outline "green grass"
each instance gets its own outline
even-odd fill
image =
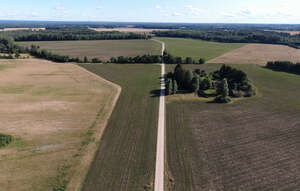
[[[296,75],[272,71],[256,65],[232,65],[235,67],[245,71],[258,89],[258,95],[252,98],[247,98],[228,104],[220,104],[208,103],[191,100],[168,102],[166,109],[167,119],[167,158],[170,174],[170,178],[174,179],[173,186],[170,190],[249,190],[293,190],[299,187],[300,172],[294,168],[300,165],[299,158],[300,153],[299,146],[300,131],[299,127],[300,115],[300,88],[300,76]],[[201,69],[211,71],[215,70],[221,66],[216,64],[202,65]],[[184,66],[193,69],[200,66]],[[172,70],[175,66],[168,66],[167,70]]]
[[[233,50],[241,47],[245,45],[244,44],[238,43],[224,43],[212,42],[200,40],[191,39],[183,38],[155,38],[166,43],[166,50],[175,56],[187,57],[191,57],[196,60],[203,58],[207,61],[211,59],[215,58]]]
[[[85,68],[113,82],[118,84],[123,88],[119,99],[106,128],[101,141],[95,158],[91,166],[85,181],[83,191],[94,190],[116,190],[120,191],[125,190],[144,190],[146,185],[152,185],[154,177],[155,166],[158,108],[159,99],[150,92],[159,88],[159,81],[160,67],[157,65],[81,65]]]
[[[17,44],[25,46],[30,46],[31,44],[38,45],[42,48],[50,51],[57,54],[63,55],[67,55],[74,58],[78,57],[82,59],[86,56],[91,59],[96,57],[102,60],[108,60],[112,57],[125,56],[134,56],[147,54],[160,55],[161,48],[160,44],[151,40],[92,40],[88,41],[49,41],[21,42]]]

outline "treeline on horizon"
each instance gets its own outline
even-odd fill
[[[154,34],[159,37],[167,37],[188,38],[199,39],[209,41],[221,42],[226,43],[257,43],[272,44],[276,44],[287,45],[294,48],[300,48],[300,35],[291,35],[287,33],[282,33],[269,31],[247,30],[171,30],[169,31],[153,31],[153,35]]]
[[[300,75],[300,63],[295,63],[288,61],[271,61],[267,63],[266,68],[271,69],[276,71],[280,71],[296,74]]]
[[[151,35],[146,34],[130,33],[126,33],[115,31],[100,32],[96,31],[83,27],[74,28],[72,27],[50,27],[45,30],[35,31],[26,30],[18,31],[6,31],[0,32],[1,35],[11,37],[16,41],[51,41],[84,40],[113,40],[134,39],[147,39],[151,38]]]

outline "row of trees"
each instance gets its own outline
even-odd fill
[[[94,58],[90,60],[86,57],[84,57],[84,60],[82,60],[78,58],[71,58],[68,56],[66,56],[54,54],[46,50],[42,49],[41,50],[38,46],[32,45],[30,46],[32,47],[24,49],[27,51],[25,52],[27,52],[33,56],[36,56],[34,57],[50,60],[56,62],[62,63],[67,62],[87,63],[100,63],[102,62],[100,59],[96,58]]]
[[[183,58],[181,57],[176,57],[165,51],[164,54],[164,63],[169,64],[203,64],[205,63],[205,59],[201,58],[198,60],[197,61],[190,57]]]
[[[161,61],[161,56],[155,55],[142,55],[144,56],[127,57],[121,56],[116,58],[112,57],[110,60],[110,63],[118,63],[122,64],[131,63],[147,63],[145,64],[152,63],[160,63]]]
[[[130,33],[126,33],[115,31],[101,32],[95,31],[87,28],[81,27],[77,27],[79,28],[62,28],[53,30],[37,31],[12,31],[0,32],[4,35],[11,37],[16,41],[52,41],[75,40],[113,40],[134,39],[147,39],[151,38],[151,35],[146,34]]]
[[[231,101],[231,97],[249,97],[255,95],[256,91],[254,86],[248,79],[246,74],[242,71],[232,68],[229,66],[223,65],[219,70],[209,74],[207,74],[204,70],[196,69],[193,71],[184,69],[179,63],[175,68],[173,72],[169,72],[166,76],[166,95],[175,94],[180,91],[189,92],[193,92],[201,96],[206,96],[204,92],[205,90],[214,89],[216,90],[217,97],[215,99],[216,102],[227,103]]]
[[[300,35],[296,35],[292,36],[286,33],[281,33],[270,31],[245,30],[232,29],[234,30],[181,30],[159,31],[153,31],[153,34],[160,37],[167,37],[190,38],[201,39],[203,40],[220,42],[231,43],[256,43],[277,44],[281,44],[290,46],[296,48],[300,48]]]
[[[268,62],[266,66],[267,68],[278,71],[282,71],[290,73],[292,73],[300,75],[300,63],[294,63],[287,61],[277,61],[273,62]]]

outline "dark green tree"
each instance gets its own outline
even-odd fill
[[[205,63],[205,59],[201,58],[200,57],[198,64],[204,64]]]
[[[191,90],[191,84],[193,76],[192,72],[189,70],[188,69],[185,73],[184,78],[184,88],[187,90]]]

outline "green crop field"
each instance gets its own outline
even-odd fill
[[[199,40],[184,38],[155,38],[166,43],[166,49],[167,51],[175,56],[190,57],[191,57],[197,60],[201,58],[203,58],[207,61],[211,59],[215,58],[233,50],[241,47],[245,45],[244,44],[238,43],[222,43]]]
[[[235,67],[245,71],[258,89],[258,96],[251,98],[247,98],[228,104],[216,104],[192,100],[170,101],[172,97],[167,97],[168,104],[166,108],[167,120],[167,143],[168,183],[169,190],[244,190],[297,190],[300,186],[300,159],[300,88],[300,76],[286,73],[272,71],[257,65],[232,65]],[[201,69],[214,70],[222,66],[216,64],[202,65]],[[185,66],[184,67],[197,68],[200,66]],[[169,72],[175,66],[168,66]]]
[[[153,186],[155,166],[157,129],[158,117],[158,105],[159,101],[158,97],[154,94],[160,86],[159,80],[160,68],[158,65],[91,65],[81,65],[86,69],[111,81],[118,84],[122,87],[121,95],[109,121],[99,146],[95,159],[91,166],[83,187],[83,191],[106,190],[116,190],[120,191],[125,190],[145,190],[145,188],[151,189]]]
[[[161,45],[158,43],[151,40],[92,40],[88,41],[41,41],[27,42],[23,42],[17,43],[24,46],[30,46],[31,44],[38,45],[42,48],[61,55],[67,55],[74,58],[78,57],[82,59],[86,56],[89,58],[94,58],[96,57],[102,60],[108,60],[112,57],[125,56],[133,56],[142,55],[146,54],[159,55],[161,50]]]

